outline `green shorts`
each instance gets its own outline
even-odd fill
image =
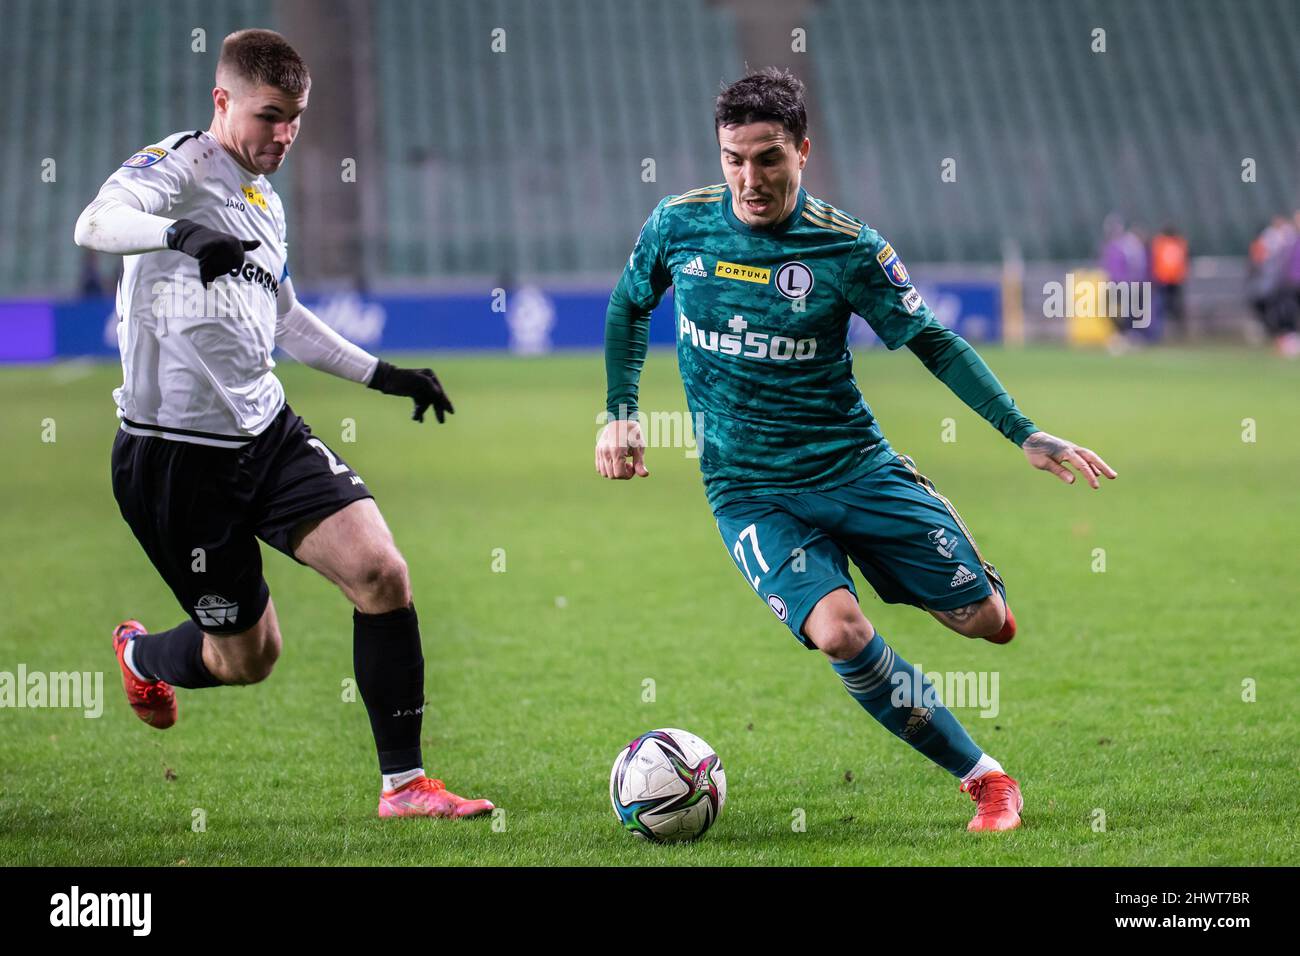
[[[855,480],[828,490],[759,495],[725,503],[714,512],[719,530],[739,570],[761,598],[807,648],[815,646],[803,635],[803,623],[819,599],[842,586],[858,596],[847,567],[849,557],[885,603],[903,603],[926,609],[950,610],[984,600],[996,587],[1005,594],[1005,587],[995,568],[984,560],[971,534],[951,503],[919,472],[910,456],[898,455],[888,463]]]

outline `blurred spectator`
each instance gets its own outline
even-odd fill
[[[1300,356],[1300,332],[1297,328],[1300,323],[1300,210],[1297,210],[1288,224],[1289,230],[1290,244],[1282,294],[1285,300],[1285,326],[1282,330],[1278,343],[1279,352],[1290,359]]]
[[[1294,278],[1300,246],[1296,224],[1284,216],[1275,216],[1251,244],[1248,293],[1261,323],[1281,354],[1292,358],[1300,354],[1300,337],[1297,333],[1296,321],[1300,303],[1297,296],[1300,280]]]
[[[1103,226],[1104,235],[1101,258],[1101,264],[1108,277],[1108,279],[1127,271],[1128,261],[1124,246],[1125,227],[1121,218],[1113,213],[1106,217]]]
[[[1126,227],[1119,215],[1111,214],[1104,221],[1105,236],[1101,259],[1108,281],[1115,283],[1141,283],[1149,281],[1149,261],[1146,246],[1139,231],[1140,227]],[[1109,344],[1111,351],[1116,353],[1125,351],[1135,344],[1132,328],[1133,315],[1110,315],[1116,331]]]
[[[1157,316],[1161,322],[1167,320],[1178,329],[1179,338],[1186,339],[1187,331],[1185,319],[1183,289],[1188,274],[1189,256],[1187,240],[1172,226],[1166,226],[1151,242],[1151,264],[1155,295]]]

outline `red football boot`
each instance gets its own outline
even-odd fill
[[[1015,829],[1021,825],[1020,811],[1023,807],[1023,799],[1017,781],[1002,772],[993,771],[960,786],[960,790],[971,794],[973,801],[977,802],[977,813],[968,826],[968,831],[999,831]]]
[[[135,675],[124,661],[124,654],[129,641],[137,635],[148,633],[139,621],[129,620],[117,626],[113,632],[113,644],[122,674],[124,687],[129,704],[141,720],[159,730],[171,727],[177,721],[178,707],[173,688],[164,681],[145,681]]]
[[[381,792],[377,814],[382,818],[406,816],[425,816],[445,818],[463,818],[491,812],[495,805],[487,799],[468,799],[460,797],[447,791],[442,781],[423,776],[394,790]]]

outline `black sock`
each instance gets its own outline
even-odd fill
[[[368,614],[354,610],[354,668],[359,690],[368,712],[377,748],[381,773],[395,773],[422,766],[420,739],[424,701],[424,668],[417,614],[412,606],[380,614]]]
[[[170,630],[136,637],[132,660],[136,669],[147,678],[160,679],[174,686],[191,689],[220,686],[222,682],[212,675],[202,660],[203,632],[191,619]]]

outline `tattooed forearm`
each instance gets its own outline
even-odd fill
[[[1053,458],[1068,450],[1068,444],[1052,436],[1045,434],[1030,436],[1021,447],[1026,451],[1032,453],[1041,453]]]
[[[981,607],[981,603],[977,603],[950,610],[942,610],[939,613],[949,620],[955,623],[963,623],[969,620],[979,613]]]

